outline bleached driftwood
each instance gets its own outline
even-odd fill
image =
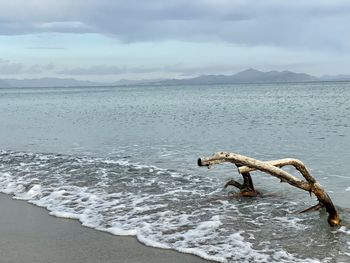
[[[264,162],[249,157],[234,153],[224,152],[216,152],[212,157],[200,158],[198,160],[198,165],[210,167],[211,165],[218,164],[225,162],[230,162],[235,164],[242,175],[244,180],[243,184],[239,183],[232,179],[226,183],[225,187],[232,185],[240,189],[241,196],[257,196],[261,193],[255,190],[250,173],[251,171],[259,170],[278,178],[283,182],[285,182],[300,189],[307,191],[311,194],[312,192],[317,198],[320,203],[301,212],[317,210],[323,207],[328,211],[328,223],[332,226],[338,226],[341,222],[339,215],[331,199],[324,189],[311,174],[303,163],[299,160],[290,158]],[[280,168],[287,165],[292,165],[301,173],[305,180],[302,180]]]

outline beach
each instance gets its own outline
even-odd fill
[[[151,262],[158,263],[162,262],[173,263],[181,262],[186,263],[199,263],[210,262],[198,257],[169,250],[159,249],[147,247],[141,244],[133,237],[124,237],[116,236],[84,227],[76,220],[57,218],[49,215],[46,210],[19,200],[12,200],[9,195],[0,194],[0,205],[1,209],[0,226],[0,257],[2,263],[29,263],[33,262],[37,263],[58,262],[76,263],[77,262],[94,263],[98,262],[103,263],[116,262],[121,263],[144,262]]]
[[[83,87],[65,88],[16,88],[0,89],[0,192],[9,195],[1,197],[2,212],[1,231],[1,262],[202,262],[206,260],[235,263],[317,263],[350,262],[350,230],[346,225],[339,230],[328,226],[326,212],[296,213],[316,204],[317,198],[281,182],[267,173],[252,172],[253,185],[265,198],[229,198],[238,191],[231,187],[224,188],[225,183],[232,178],[241,183],[242,177],[232,164],[218,165],[209,169],[198,167],[197,158],[212,156],[213,152],[228,151],[263,161],[293,158],[301,160],[320,184],[324,187],[339,211],[342,221],[348,225],[349,191],[350,185],[349,170],[350,84],[346,82],[312,83],[181,86],[108,87],[104,88]],[[285,171],[302,179],[294,168],[285,167]]]

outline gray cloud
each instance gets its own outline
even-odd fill
[[[347,31],[350,20],[350,2],[343,0],[317,0],[284,1],[270,0],[261,1],[255,0],[200,0],[196,1],[174,0],[150,0],[146,1],[132,0],[127,1],[115,0],[60,0],[29,0],[25,1],[17,0],[6,1],[0,0],[1,5],[0,16],[0,34],[20,34],[44,32],[96,33],[114,36],[123,42],[157,41],[166,40],[195,41],[211,41],[218,40],[250,46],[264,45],[326,49],[345,50],[350,47],[350,36]]]
[[[0,75],[9,75],[30,74],[34,74],[47,72],[52,70],[56,67],[52,64],[48,64],[40,65],[39,64],[25,65],[21,63],[17,63],[6,60],[0,58]]]
[[[16,74],[23,72],[23,65],[19,63],[0,63],[0,73],[1,75]]]
[[[106,75],[114,76],[126,74],[136,74],[159,73],[173,73],[184,77],[189,76],[207,74],[232,73],[240,68],[232,64],[212,63],[209,65],[193,66],[189,66],[183,63],[179,63],[162,66],[131,66],[125,65],[121,66],[111,65],[96,65],[88,67],[74,67],[61,69],[53,64],[52,63],[46,64],[27,64],[11,62],[12,61],[0,58],[0,75],[10,75],[33,74],[49,73],[61,75],[80,76],[108,76]]]
[[[117,66],[110,66],[100,65],[97,65],[93,66],[84,68],[80,67],[74,68],[66,68],[62,70],[60,70],[56,72],[57,74],[68,75],[119,75],[127,73],[145,73],[158,72],[160,68],[152,67],[139,67]]]
[[[87,67],[65,68],[65,69],[56,71],[57,74],[77,76],[81,75],[85,76],[98,75],[114,75],[131,74],[154,73],[174,73],[181,76],[189,76],[207,74],[229,73],[233,73],[233,70],[238,69],[235,65],[231,64],[214,64],[199,66],[188,66],[182,63],[178,63],[169,65],[156,67],[142,66],[135,67],[125,66],[112,66],[98,65]]]

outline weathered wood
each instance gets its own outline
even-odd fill
[[[279,168],[264,162],[248,157],[234,153],[219,152],[210,157],[202,158],[198,159],[198,166],[209,166],[226,162],[236,163],[250,167],[270,174],[290,184],[299,188],[307,191],[311,191],[311,187],[310,184],[302,180],[301,180],[285,171]]]
[[[298,213],[303,213],[313,211],[317,211],[321,209],[322,208],[324,207],[319,203],[315,205],[301,211]]]
[[[240,195],[243,196],[255,197],[261,194],[259,192],[255,190],[251,176],[249,172],[243,172],[245,173],[241,173],[243,177],[243,184],[240,183],[232,179],[227,182],[224,187],[226,188],[231,185],[239,189],[240,191]],[[236,164],[237,168],[238,168],[242,165],[240,164]]]
[[[265,162],[266,163],[277,167],[280,168],[284,166],[291,165],[295,167],[304,177],[307,181],[311,183],[315,183],[316,181],[315,179],[310,173],[306,167],[300,160],[292,158],[284,158],[286,159],[282,159]],[[242,166],[238,168],[240,173],[251,172],[255,170],[257,170],[256,169],[246,166]]]
[[[229,180],[225,185],[224,188],[226,188],[230,185],[235,187],[239,189],[243,188],[242,187],[242,184],[241,184],[233,179]]]
[[[255,191],[251,178],[249,173],[256,170],[262,171],[280,179],[283,182],[289,183],[291,185],[314,194],[318,199],[320,206],[325,207],[329,215],[328,218],[328,223],[332,226],[340,225],[341,220],[333,203],[329,196],[322,187],[311,174],[303,163],[299,160],[290,158],[264,162],[245,156],[236,153],[222,152],[216,152],[213,156],[204,158],[199,158],[197,162],[199,166],[205,166],[210,167],[211,165],[218,164],[225,162],[230,162],[236,164],[240,173],[241,173],[244,179],[244,183],[239,187],[239,183],[233,180],[235,183],[229,181],[226,185],[233,185],[241,189],[241,194],[242,192],[243,186],[250,188]],[[306,181],[300,179],[281,169],[284,165],[293,165],[302,175]]]

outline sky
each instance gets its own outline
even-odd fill
[[[0,79],[13,78],[30,78],[53,77],[112,82],[121,79],[142,79],[185,78],[207,74],[233,74],[248,68],[253,68],[264,71],[277,70],[288,70],[307,73],[318,76],[326,74],[350,74],[350,1],[346,0],[182,0],[14,0],[0,0]]]

